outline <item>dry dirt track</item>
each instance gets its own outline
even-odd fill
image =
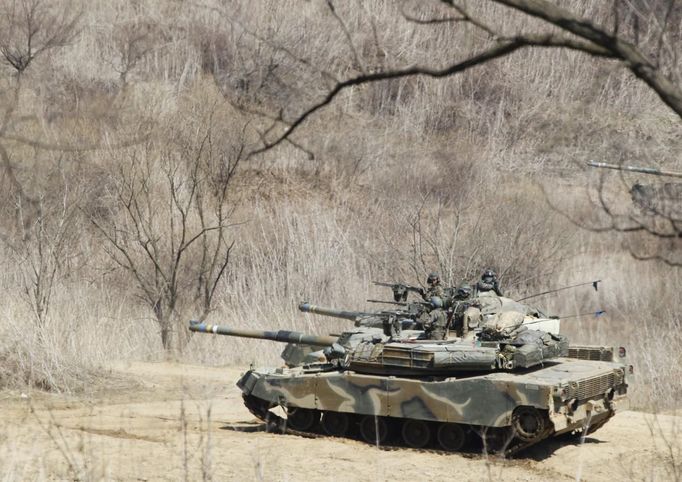
[[[123,388],[113,387],[88,399],[38,395],[25,399],[15,392],[0,393],[0,476],[5,480],[45,479],[194,480],[209,478],[217,480],[432,480],[450,478],[461,480],[502,479],[509,480],[673,480],[682,476],[682,467],[673,465],[673,460],[682,461],[682,416],[648,414],[624,411],[581,445],[566,440],[528,451],[522,457],[511,460],[488,459],[480,455],[447,455],[403,449],[382,450],[354,440],[318,439],[264,433],[242,404],[240,394],[234,383],[241,371],[236,368],[220,369],[163,363],[115,366],[112,379]]]

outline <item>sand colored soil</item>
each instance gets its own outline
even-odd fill
[[[673,480],[682,476],[682,416],[649,414],[631,411],[621,412],[603,428],[587,438],[583,444],[573,439],[561,438],[531,449],[510,461],[476,454],[447,454],[398,448],[382,449],[351,439],[313,438],[267,433],[242,404],[240,392],[233,384],[242,370],[238,368],[208,368],[167,363],[135,363],[112,367],[112,385],[89,396],[71,397],[34,393],[0,392],[0,477],[4,480],[44,479],[191,480],[207,479],[224,480],[445,480],[456,476],[457,480],[505,479],[510,480]]]

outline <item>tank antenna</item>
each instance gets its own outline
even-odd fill
[[[593,281],[587,282],[558,288],[538,293],[522,298],[515,301],[522,301],[537,297],[544,295],[553,293],[582,286],[591,285],[595,291],[598,291],[598,285],[602,280],[595,280]]]

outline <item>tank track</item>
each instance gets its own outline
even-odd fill
[[[262,421],[266,423],[266,431],[270,432],[296,435],[308,438],[328,438],[325,434],[309,431],[300,431],[288,427],[285,419],[269,411],[272,406],[266,401],[251,395],[242,394],[244,403],[249,412]],[[555,432],[550,425],[537,437],[533,441],[525,442],[517,439],[508,431],[499,436],[484,442],[484,452],[504,457],[510,457],[550,437]],[[450,452],[444,450],[423,448],[421,449],[412,449],[420,452],[429,453],[449,454]],[[605,424],[609,417],[588,428],[588,433],[592,433]],[[485,435],[479,430],[472,430],[484,439]],[[388,446],[383,448],[388,450],[396,448]]]

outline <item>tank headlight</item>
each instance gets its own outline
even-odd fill
[[[561,401],[565,401],[568,398],[569,394],[569,387],[567,386],[560,386],[555,388],[555,396],[561,400]]]
[[[625,358],[627,353],[625,347],[619,347],[618,352],[619,357],[621,358]]]

